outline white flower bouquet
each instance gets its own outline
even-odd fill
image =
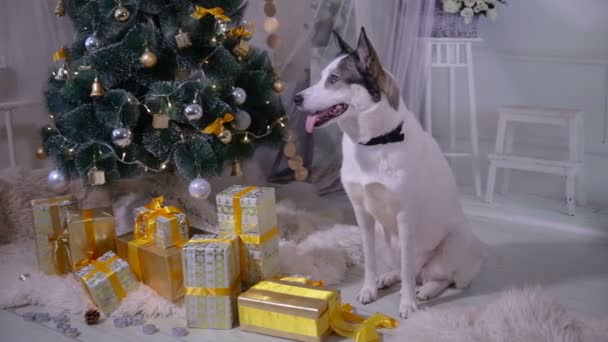
[[[498,3],[506,4],[506,0],[442,0],[443,10],[445,13],[458,14],[463,17],[466,24],[470,24],[473,20],[474,17],[483,15],[493,20],[497,19],[497,12],[496,8]]]

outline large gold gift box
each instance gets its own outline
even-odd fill
[[[279,232],[277,224],[275,192],[273,188],[235,185],[217,194],[216,199],[220,234],[233,234],[239,236],[241,242],[240,249],[241,277],[243,282],[249,286],[262,280],[272,278],[279,273],[280,262],[278,253],[279,249]]]
[[[64,196],[55,198],[37,199],[31,201],[34,220],[34,225],[37,257],[39,270],[47,274],[65,274],[71,270],[71,266],[68,259],[67,233],[65,231],[67,223],[67,211],[77,209],[77,201],[71,196]]]
[[[242,288],[239,279],[238,246],[238,238],[234,236],[226,236],[222,237],[211,234],[193,236],[182,250],[182,256],[184,279],[186,289],[185,302],[187,323],[189,327],[220,329],[231,329],[237,318],[236,299]]]
[[[354,313],[351,305],[341,303],[339,290],[324,288],[321,283],[309,281],[301,281],[296,278],[283,278],[276,280],[260,282],[242,294],[238,298],[238,309],[241,330],[300,341],[311,342],[323,341],[328,335],[334,332],[344,337],[351,338],[358,342],[380,341],[376,328],[394,328],[398,325],[396,320],[383,314],[377,313],[366,319]]]
[[[67,232],[69,236],[69,245],[70,255],[73,267],[77,269],[79,265],[85,264],[89,261],[97,258],[109,251],[115,251],[115,241],[116,237],[115,224],[115,220],[111,208],[96,208],[92,209],[72,210],[68,212],[67,227]]]
[[[161,296],[171,301],[175,301],[183,297],[185,292],[183,277],[182,262],[182,245],[165,248],[158,246],[151,242],[144,243],[140,245],[134,238],[133,232],[118,237],[116,241],[117,254],[123,259],[128,261],[134,273],[142,282],[150,287]],[[191,233],[202,234],[205,232],[193,228]]]
[[[118,306],[121,300],[130,292],[136,289],[139,284],[135,278],[127,262],[119,258],[115,253],[110,251],[106,253],[96,260],[94,260],[88,265],[78,270],[76,274],[82,281],[88,293],[100,311],[109,316]]]

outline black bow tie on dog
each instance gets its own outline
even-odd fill
[[[358,143],[365,146],[371,146],[385,144],[400,142],[404,141],[405,136],[402,131],[403,123],[402,121],[395,129],[383,135],[378,136],[371,139],[365,143]]]

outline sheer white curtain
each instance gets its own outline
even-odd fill
[[[42,94],[48,77],[53,70],[52,54],[63,44],[70,44],[72,39],[71,22],[68,18],[58,18],[53,13],[56,0],[0,0],[0,75],[0,102],[27,101],[35,101],[41,103],[18,108],[13,114],[13,126],[15,134],[17,160],[18,166],[29,167],[40,167],[45,163],[34,158],[33,152],[39,143],[38,129],[43,125],[50,122],[44,103]],[[0,168],[9,166],[7,147],[4,133],[0,131]],[[0,127],[4,125],[1,119]]]
[[[429,70],[424,45],[424,38],[431,35],[435,0],[312,0],[313,18],[312,31],[302,33],[301,38],[295,41],[308,41],[312,46],[310,69],[310,82],[314,83],[319,78],[321,70],[335,57],[339,50],[331,37],[331,30],[337,30],[351,46],[356,46],[360,28],[365,27],[386,69],[394,75],[398,83],[407,107],[419,117],[424,103],[425,83]],[[339,177],[339,170],[341,162],[341,151],[340,147],[341,133],[337,127],[315,131],[314,136],[306,134],[301,126],[303,114],[299,114],[294,121],[297,125],[293,128],[297,133],[303,153],[312,159],[308,165],[311,172],[310,181],[316,184],[321,193],[331,192],[340,188]],[[289,56],[284,63],[290,63]],[[292,54],[297,55],[296,48]],[[291,107],[292,111],[296,112],[295,108]]]
[[[0,34],[0,56],[4,56],[6,63],[6,67],[14,73],[14,80],[0,80],[0,82],[12,82],[13,96],[17,99],[42,99],[42,91],[47,77],[52,70],[52,54],[63,44],[71,44],[72,37],[70,20],[65,17],[59,18],[54,15],[53,11],[56,0],[0,0],[1,7],[0,16],[1,29]]]

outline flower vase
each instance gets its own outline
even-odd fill
[[[442,2],[440,0],[436,2],[434,14],[434,19],[432,33],[433,38],[478,38],[478,32],[479,16],[477,15],[473,16],[470,23],[466,23],[465,18],[457,13],[448,13],[443,10]]]

